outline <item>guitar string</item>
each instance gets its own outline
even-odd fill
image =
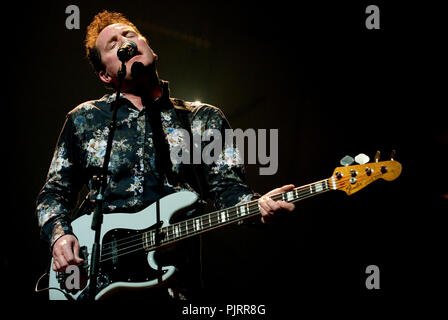
[[[114,255],[114,256],[103,259],[100,260],[103,262],[135,251],[142,250],[146,249],[140,241],[141,237],[141,234],[135,237],[139,239],[139,243],[128,247],[118,249],[113,252],[109,253],[107,251],[102,253],[101,258],[103,258],[109,254],[117,253],[118,251],[122,251],[118,255]],[[236,210],[231,212],[231,209],[238,209],[236,208],[230,208],[228,214],[229,212],[228,218],[228,224],[236,222],[237,221],[231,221],[238,218],[238,214]],[[335,181],[331,181],[331,178],[327,179],[334,187],[334,183],[336,182],[336,187],[339,187],[338,184],[341,185],[351,178],[340,179],[342,180]],[[257,206],[252,206],[254,207],[249,209],[249,213],[246,214],[246,218],[254,214],[259,212],[258,203]],[[164,239],[160,246],[168,244],[172,242],[176,241],[176,236],[171,239]],[[199,231],[191,232],[189,236],[193,236],[196,234],[204,232],[208,230],[212,224],[210,226]],[[283,198],[282,193],[271,196],[272,200],[279,200]],[[290,202],[292,203],[301,200],[306,197],[314,195],[310,193],[304,197],[298,197]],[[151,244],[147,250],[152,250],[158,246]],[[330,188],[328,188],[323,191],[318,192],[321,193],[332,190],[334,190]],[[300,187],[284,193],[290,192],[304,187]],[[188,228],[183,231],[187,231],[188,236]],[[136,248],[135,249],[128,251],[132,248]],[[220,212],[218,211],[212,212],[213,213]],[[372,178],[370,175],[370,177],[364,177],[367,178]],[[234,213],[237,215],[233,216],[233,214]],[[374,178],[380,174],[377,174]],[[219,219],[217,216],[217,222]],[[124,253],[123,250],[127,250]],[[324,180],[321,181],[327,180],[325,178]],[[249,205],[250,203],[245,204]],[[229,215],[232,214],[232,217]],[[179,236],[183,237],[184,235]],[[314,184],[310,184],[309,186]],[[128,244],[130,243],[132,242],[128,242]],[[181,234],[181,232],[178,233]]]
[[[191,229],[196,225],[195,222],[199,219],[203,225],[207,223],[207,220],[216,218],[214,216],[226,211],[228,213],[234,213],[232,212],[237,211],[242,207],[246,207],[251,206],[257,204],[257,201],[252,201],[247,203],[221,210],[217,210],[209,213],[204,214],[204,215],[188,219],[174,224],[169,226],[174,232],[174,227],[177,226],[179,227],[179,233],[182,233]],[[129,240],[142,237],[143,233],[139,233],[141,234],[129,236],[118,240],[114,243],[115,246],[123,244],[123,241],[126,240],[125,244]],[[105,247],[111,243],[110,241],[102,246]],[[168,229],[168,225],[167,227],[161,229]],[[146,231],[151,232],[152,230]],[[204,219],[206,220],[204,223]]]
[[[100,259],[100,263],[105,262],[112,259],[117,258],[124,255],[142,250],[146,250],[145,249],[141,244],[139,244],[127,248],[125,249],[134,248],[134,249],[128,251],[122,252],[120,254],[110,257],[104,259]],[[259,212],[258,208],[253,208],[250,213],[247,214],[248,218],[251,215],[255,215],[259,213]],[[296,199],[292,201],[289,203],[293,203],[298,201],[302,199]],[[157,248],[156,246],[155,246],[148,250],[153,250]],[[170,242],[165,242],[163,245],[169,244]],[[328,189],[323,192],[329,191],[332,189]],[[193,233],[189,236],[194,236],[195,234]],[[201,233],[206,231],[208,230],[204,230],[199,233]],[[171,242],[175,242],[174,238]],[[103,255],[101,255],[101,258],[103,258]]]
[[[178,232],[184,232],[186,228],[188,232],[188,226],[195,224],[194,220],[201,219],[208,215],[217,214],[224,211],[232,212],[232,210],[238,210],[238,208],[245,206],[249,206],[254,204],[258,202],[258,200],[254,200],[247,203],[228,208],[229,209],[218,210],[203,215],[198,217],[188,219],[170,226],[173,229],[175,225],[179,225],[180,231]],[[272,199],[276,201],[278,200],[282,200],[282,194],[290,192],[298,193],[299,192],[304,193],[302,192],[308,193],[310,187],[319,183],[325,182],[334,184],[332,177],[312,183],[295,188],[289,191],[271,196]],[[120,246],[123,242],[134,238],[138,240],[142,237],[142,233],[137,235],[133,235],[114,240],[115,246]],[[346,177],[335,181],[337,185],[331,187],[336,189],[337,189],[343,185],[346,181],[351,179],[351,177]],[[112,244],[112,242],[108,242],[103,244],[103,249],[107,249],[107,246]],[[367,179],[369,176],[365,177],[363,176],[358,179],[359,180],[363,178]],[[185,228],[182,224],[186,225]],[[169,228],[165,227],[161,229]],[[332,188],[330,187],[327,186],[327,188]],[[375,175],[379,176],[380,174]],[[146,232],[152,232],[148,231]]]
[[[292,190],[271,196],[272,199],[277,201],[282,199],[282,194],[293,192],[295,193],[300,192],[309,192],[309,187],[324,182],[334,184],[334,182],[339,185],[328,187],[326,188],[334,188],[335,191],[342,186],[342,184],[351,179],[350,176],[340,179],[334,179],[334,175],[332,177],[325,179],[292,189]],[[221,210],[217,210],[197,217],[185,220],[170,226],[170,227],[174,227],[174,225],[179,224],[180,228],[184,228],[181,224],[181,223],[185,224],[189,222],[192,224],[194,224],[193,220],[202,219],[205,215],[217,214],[218,212],[236,210],[241,207],[245,206],[249,206],[258,202],[258,199],[249,202],[245,204],[236,205],[236,206]],[[114,240],[115,245],[121,245],[120,241],[121,242],[134,238],[140,239],[142,234],[138,234]],[[358,180],[372,178],[371,176],[364,176],[358,177]],[[113,242],[107,242],[102,245],[103,249]],[[375,175],[372,177],[376,178],[382,174],[379,173]],[[168,228],[169,227],[165,227],[161,229]],[[188,224],[187,227],[188,230]]]
[[[202,219],[204,217],[208,216],[210,217],[215,214],[218,214],[224,211],[232,212],[237,210],[241,207],[246,207],[257,204],[258,206],[258,200],[254,200],[249,202],[225,209],[221,210],[217,210],[203,215],[198,217],[188,219],[174,224],[170,226],[173,229],[175,225],[179,225],[180,230],[178,232],[184,232],[184,229],[193,224],[194,226],[194,221],[198,219]],[[123,241],[128,240],[134,238],[141,238],[142,234],[137,234],[139,235],[134,235],[126,237],[116,240],[115,245],[121,245]],[[309,187],[306,188],[302,187],[295,188],[295,193],[297,189],[297,191],[302,193],[305,191],[309,192]],[[111,242],[103,243],[103,248],[111,244]],[[281,194],[277,194],[271,197],[272,198],[281,197]],[[305,190],[298,190],[300,189],[307,189]],[[168,227],[165,227],[161,229],[168,228]],[[278,199],[273,199],[276,200]],[[149,232],[151,231],[146,231]]]
[[[215,228],[219,225],[220,221],[219,216],[211,217],[211,222],[207,226],[202,228],[202,230],[196,230],[192,232],[185,228],[180,231],[178,235],[170,236],[168,238],[164,238],[161,245],[165,245],[176,240],[181,237],[188,236],[192,236],[196,234],[204,232],[210,229]],[[138,247],[144,249],[144,247],[141,240],[142,236],[140,235],[134,240],[137,240],[137,243],[124,248],[115,249],[114,251],[111,250],[104,252],[104,250],[102,256],[107,256],[108,254],[112,254],[135,247]],[[241,217],[236,210],[234,212],[233,210],[228,213],[227,219],[225,223],[229,224],[237,222]],[[255,213],[259,213],[258,203],[257,205],[250,206],[248,211],[243,218],[248,218]],[[151,249],[154,245],[151,239],[150,241],[149,249]],[[305,197],[301,197],[296,199],[296,201],[300,200]],[[130,244],[135,241],[130,241],[124,244]]]
[[[174,224],[169,227],[173,227],[172,228],[176,225],[184,224],[189,222],[194,223],[193,221],[201,218],[208,215],[217,214],[222,212],[228,210],[229,212],[233,210],[237,210],[241,207],[254,205],[258,205],[258,199],[246,203],[237,205],[226,209],[213,211],[214,212],[207,213],[199,217],[191,218],[185,220]],[[285,192],[286,193],[293,191],[295,193],[308,193],[311,185],[317,184],[325,181],[329,181],[331,179],[324,179],[313,183],[295,188],[293,190]],[[115,240],[115,245],[121,244],[121,242],[134,238],[141,238],[142,233],[137,235],[133,235]],[[270,197],[274,200],[281,200],[283,192],[279,194],[276,194]],[[112,244],[112,242],[103,243],[103,247]],[[184,228],[182,225],[180,228]],[[168,227],[163,227],[166,228]]]
[[[217,223],[222,222],[220,221],[221,213],[226,212],[226,219],[229,221],[240,218],[246,218],[238,213],[241,207],[248,207],[250,212],[252,205],[254,210],[258,210],[258,200],[257,200],[229,208],[225,210],[219,210],[197,217],[185,220],[177,224],[161,228],[166,230],[171,227],[172,231],[170,235],[162,240],[169,241],[176,239],[176,235],[174,231],[174,226],[178,225],[179,227],[177,238],[180,234],[181,238],[185,233],[192,232],[188,230],[194,229],[195,223],[197,220],[201,220],[202,228],[207,229],[211,227],[215,227]],[[115,244],[114,248],[137,241],[140,242],[144,234],[152,234],[147,237],[152,243],[154,231],[151,230],[144,233],[127,237],[125,240],[132,240],[124,242],[116,243]],[[295,197],[302,199],[308,196],[312,195],[309,190],[309,187],[304,188],[303,186],[287,192],[293,191]],[[283,198],[282,194],[277,194],[270,197],[275,201]],[[108,247],[112,242],[107,243],[103,244],[103,251],[109,249],[111,252],[113,249]],[[206,224],[202,221],[207,215],[209,219],[206,219]],[[199,230],[195,230],[191,233],[195,233]],[[319,192],[323,191],[316,191],[315,193]],[[248,213],[244,215],[250,215]]]
[[[212,214],[218,214],[217,216],[211,218],[213,222],[210,222],[209,225],[201,230],[196,230],[190,232],[190,236],[204,232],[211,228],[215,227],[219,220],[219,213],[227,211],[227,220],[228,224],[236,222],[235,219],[237,220],[242,216],[238,216],[238,209],[241,205],[221,211],[216,211],[208,214],[209,216]],[[282,199],[283,199],[283,194],[293,191],[301,191],[301,195],[294,195],[298,198],[289,202],[295,202],[318,193],[316,192],[322,193],[326,191],[333,190],[331,187],[327,187],[327,189],[319,191],[315,191],[314,194],[309,192],[309,188],[311,185],[319,183],[318,182],[305,186],[299,187],[289,191],[271,196],[272,199],[276,201]],[[138,243],[127,247],[118,249],[118,245],[114,249],[110,247],[109,253],[106,247],[101,256],[107,256],[108,254],[112,254],[138,246],[138,250],[145,249],[142,243],[142,234],[128,237],[128,240],[134,237],[134,240],[119,244],[122,246],[137,241]],[[173,237],[164,238],[160,245],[164,245],[184,236],[188,236],[188,221],[192,222],[193,227],[194,225],[193,220],[201,219],[205,215],[194,218],[180,222],[186,225],[182,227],[179,222],[180,229],[178,235],[173,235]],[[257,201],[252,201],[242,206],[246,206],[249,207],[249,212],[245,215],[245,219],[254,213],[258,213],[259,210]],[[337,188],[351,178],[346,178],[335,181],[331,181],[332,178],[321,180],[322,181],[326,180],[335,187]],[[150,244],[148,250],[152,250],[151,248],[157,246],[152,244],[151,236],[149,236]],[[121,253],[112,257],[116,257],[126,253]],[[152,230],[145,233],[154,233]],[[368,179],[372,177],[364,177]],[[336,181],[336,186],[333,185]],[[379,177],[379,174],[375,175]],[[103,247],[107,245],[107,242]],[[167,229],[168,227],[162,228]],[[173,225],[169,227],[175,226]]]

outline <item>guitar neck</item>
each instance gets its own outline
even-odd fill
[[[247,203],[241,204],[225,209],[215,211],[193,218],[188,219],[171,225],[166,227],[160,228],[159,232],[160,238],[156,239],[156,230],[152,230],[144,233],[142,238],[144,249],[151,250],[160,246],[172,243],[210,230],[241,221],[259,214],[258,200],[254,200]],[[335,189],[334,182],[330,179],[325,179],[320,181],[296,188],[270,197],[275,201],[281,200],[292,203]]]

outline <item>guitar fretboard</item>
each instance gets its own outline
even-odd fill
[[[258,204],[258,200],[254,200],[249,202],[241,204],[225,209],[215,211],[193,218],[188,219],[159,229],[159,233],[157,236],[157,230],[151,230],[142,234],[142,243],[145,250],[151,250],[157,247],[217,228],[226,225],[234,223],[254,216],[260,214]],[[334,188],[333,183],[330,179],[326,179],[307,185],[295,188],[295,189],[271,196],[274,201],[282,200],[286,202],[296,202],[303,199],[326,192]]]

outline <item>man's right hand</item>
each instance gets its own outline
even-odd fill
[[[66,267],[69,265],[77,265],[81,264],[84,260],[79,257],[79,252],[80,246],[78,241],[76,237],[70,234],[64,235],[57,239],[53,246],[52,254],[54,258],[52,268],[54,271],[61,272],[65,271]]]

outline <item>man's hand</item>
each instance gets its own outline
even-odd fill
[[[52,267],[53,271],[62,272],[65,270],[68,265],[77,265],[81,264],[84,260],[79,257],[79,252],[80,246],[78,241],[76,237],[72,235],[68,234],[69,235],[64,235],[58,239],[56,241],[53,246],[53,251],[52,253],[54,258]]]
[[[293,211],[295,209],[295,205],[293,203],[289,203],[281,200],[275,201],[270,198],[270,196],[294,189],[294,184],[289,184],[291,185],[286,185],[275,189],[267,193],[261,197],[258,201],[259,206],[261,214],[261,221],[264,223],[268,223],[272,221],[274,217],[275,217],[282,213],[289,212]]]

